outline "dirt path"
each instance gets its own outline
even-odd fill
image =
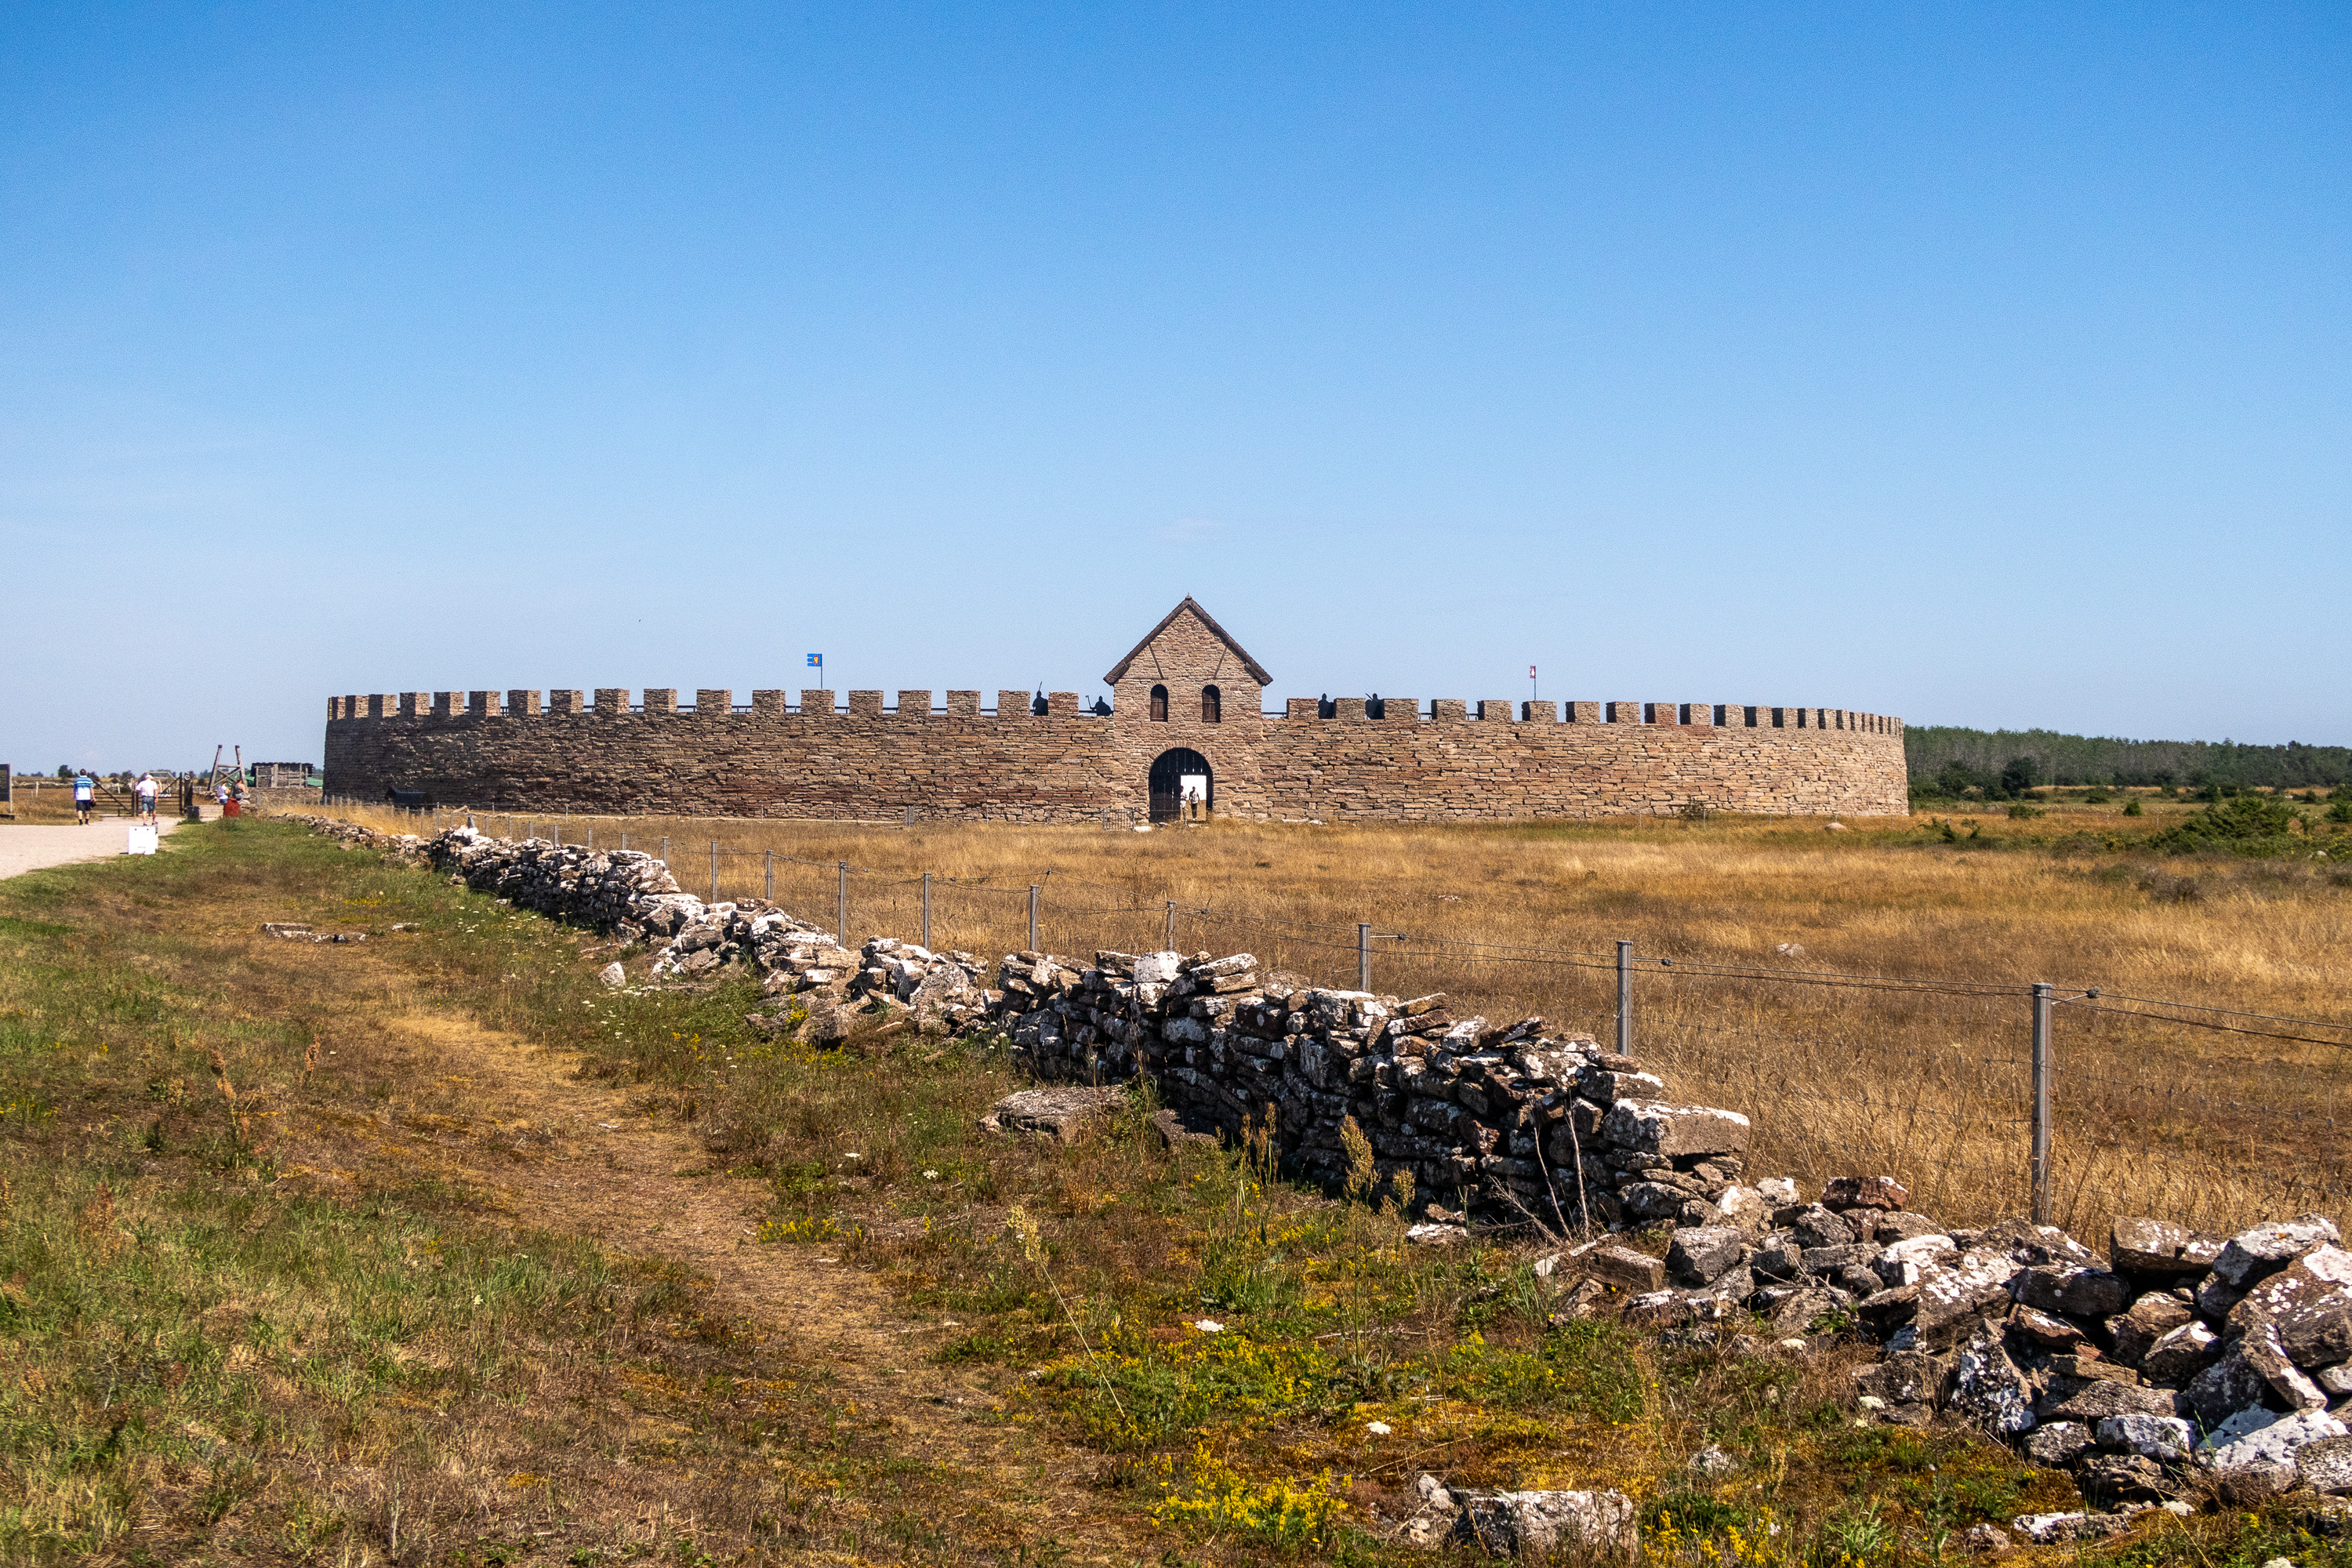
[[[834,1392],[859,1412],[887,1420],[891,1458],[985,1471],[988,1510],[1034,1540],[1066,1542],[1074,1562],[1127,1562],[1159,1554],[1135,1532],[1136,1517],[1086,1484],[1101,1458],[1053,1442],[1027,1426],[1003,1421],[1001,1403],[971,1370],[931,1364],[929,1353],[959,1326],[948,1320],[908,1321],[872,1277],[835,1262],[824,1247],[758,1242],[770,1195],[762,1183],[709,1173],[714,1159],[674,1122],[630,1107],[623,1092],[579,1078],[579,1058],[539,1049],[446,1008],[413,1005],[376,1022],[389,1032],[379,1057],[401,1083],[390,1110],[393,1136],[377,1143],[373,1157],[457,1177],[518,1224],[590,1239],[612,1254],[667,1259],[708,1279],[714,1304],[799,1363],[825,1368]],[[286,952],[296,966],[352,949],[304,947]],[[404,990],[390,953],[361,959]]]

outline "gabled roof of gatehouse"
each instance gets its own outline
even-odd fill
[[[1107,674],[1104,684],[1115,686],[1126,674],[1132,664],[1179,616],[1189,611],[1230,651],[1238,658],[1255,680],[1262,686],[1271,684],[1271,675],[1240,646],[1194,598],[1188,595]]]

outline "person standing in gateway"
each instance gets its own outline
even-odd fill
[[[78,815],[78,825],[89,825],[92,819],[96,780],[86,768],[78,773],[73,781],[73,797]]]
[[[144,822],[152,826],[156,824],[156,807],[159,785],[151,772],[143,772],[134,786],[139,808]]]

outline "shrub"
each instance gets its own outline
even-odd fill
[[[2288,804],[2262,795],[2242,792],[2224,801],[2208,805],[2205,810],[2153,838],[2153,844],[2181,851],[2215,850],[2241,854],[2275,853],[2292,847],[2292,830],[2298,818]]]

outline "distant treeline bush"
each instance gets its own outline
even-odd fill
[[[2201,788],[2210,785],[2301,789],[2352,784],[2352,747],[2196,742],[2141,741],[2067,734],[2043,730],[1989,731],[1960,727],[1913,726],[1905,731],[1908,776],[1915,791],[1936,786],[1939,781],[1968,781],[1996,785],[1985,793],[2015,795],[2020,786],[2101,784]],[[2009,788],[1998,788],[2006,773]]]

